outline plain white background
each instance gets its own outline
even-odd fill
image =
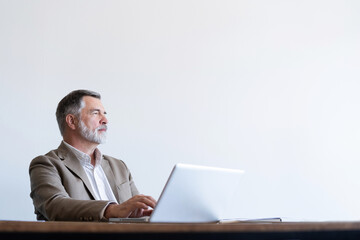
[[[109,121],[108,142],[100,147],[103,153],[123,159],[129,167],[141,192],[158,197],[174,164],[178,162],[241,169],[246,170],[241,187],[223,186],[234,190],[236,205],[230,209],[228,216],[247,217],[280,217],[291,220],[360,220],[360,147],[359,109],[360,97],[360,2],[355,0],[336,1],[240,0],[183,0],[179,1],[159,0],[96,1],[92,0],[35,0],[31,1],[0,0],[0,103],[1,149],[0,187],[1,194],[0,219],[23,220],[35,220],[29,187],[28,166],[33,158],[57,147],[61,140],[55,117],[55,109],[60,99],[74,89],[90,89],[101,93]]]

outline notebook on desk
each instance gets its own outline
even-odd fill
[[[171,173],[155,207],[150,217],[134,218],[110,218],[109,222],[142,222],[165,223],[190,223],[217,222],[223,217],[224,209],[234,203],[233,195],[240,181],[243,171],[239,170],[190,165],[186,164],[176,164]]]

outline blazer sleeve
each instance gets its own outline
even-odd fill
[[[30,195],[33,200],[35,211],[38,220],[77,221],[99,221],[105,219],[100,219],[100,215],[109,203],[108,201],[97,201],[89,199],[83,200],[70,197],[63,185],[63,180],[60,175],[61,168],[65,168],[64,166],[60,166],[61,162],[46,156],[39,156],[32,161],[30,165],[29,170],[31,185],[31,191]]]

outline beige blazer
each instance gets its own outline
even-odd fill
[[[30,195],[33,201],[35,212],[38,220],[80,221],[100,221],[103,212],[109,201],[104,201],[94,200],[94,194],[90,183],[85,172],[76,156],[62,142],[58,148],[49,152],[45,155],[39,156],[32,160],[29,170],[31,185],[31,191]],[[139,194],[129,171],[124,162],[120,160],[104,155],[101,165],[106,175],[113,192],[118,202],[121,203],[135,195]]]

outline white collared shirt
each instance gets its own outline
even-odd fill
[[[69,144],[63,141],[67,147],[69,147],[76,156],[80,161],[80,163],[84,170],[92,187],[95,197],[94,195],[95,200],[107,200],[111,202],[118,203],[115,197],[107,178],[101,166],[101,162],[103,158],[101,152],[97,149],[95,149],[95,167],[91,163],[91,158],[90,156],[75,148]]]

